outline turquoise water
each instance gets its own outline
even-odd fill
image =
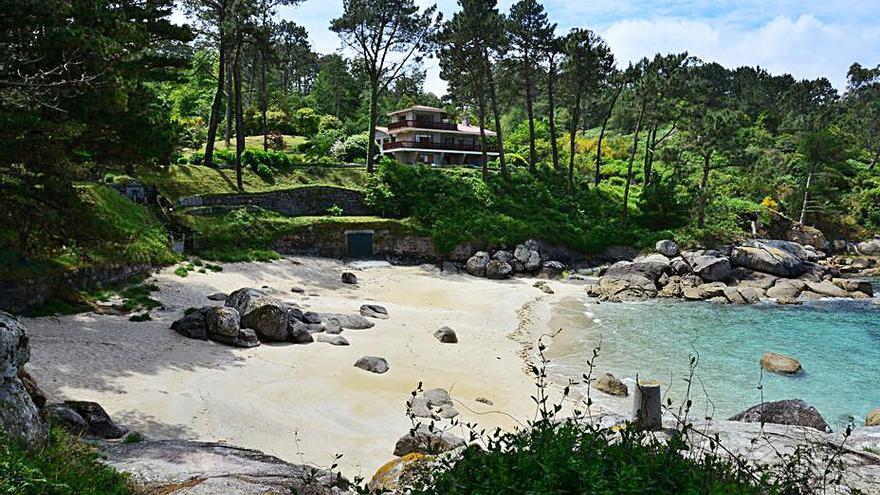
[[[768,303],[749,306],[740,306],[660,300],[645,303],[601,304],[586,298],[565,300],[554,308],[553,329],[564,328],[548,351],[550,374],[558,378],[578,378],[584,373],[593,348],[601,342],[601,351],[595,367],[598,372],[611,372],[628,382],[635,377],[657,379],[669,387],[668,396],[678,403],[683,398],[690,356],[700,353],[692,397],[695,403],[693,415],[726,418],[761,401],[761,383],[764,401],[799,398],[815,406],[832,426],[838,429],[853,417],[857,425],[862,424],[867,413],[880,405],[880,306],[870,301],[823,300],[800,306],[780,306]],[[776,352],[797,357],[806,371],[794,377],[762,373],[758,361],[763,352]]]

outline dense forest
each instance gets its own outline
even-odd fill
[[[3,217],[0,239],[4,264],[53,259],[80,263],[121,256],[118,246],[143,242],[143,249],[127,249],[126,256],[160,261],[165,255],[161,224],[137,222],[91,186],[135,179],[158,186],[162,193],[184,189],[181,177],[228,166],[231,191],[323,181],[337,173],[348,186],[364,189],[373,208],[388,217],[402,217],[432,234],[444,250],[469,239],[507,245],[537,236],[589,252],[614,243],[642,244],[664,235],[692,244],[720,242],[745,235],[777,214],[820,229],[830,238],[855,238],[880,233],[880,67],[877,60],[853,62],[841,91],[826,79],[804,80],[754,67],[727,67],[683,53],[659,54],[629,64],[618,59],[598,33],[585,27],[562,34],[537,0],[520,0],[503,13],[493,0],[459,0],[458,10],[446,19],[434,8],[420,9],[413,0],[343,0],[344,13],[327,26],[340,37],[340,51],[316,54],[303,27],[277,13],[300,0],[183,0],[189,26],[172,24],[173,0],[2,0],[0,22],[0,207]],[[370,130],[387,122],[386,112],[414,104],[444,107],[452,115],[497,132],[498,159],[483,154],[482,169],[413,168],[378,159]],[[239,228],[264,232],[277,221],[260,213],[217,219]],[[424,92],[427,60],[436,60],[449,87],[442,97]]]

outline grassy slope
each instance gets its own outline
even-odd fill
[[[216,194],[236,192],[236,175],[233,169],[215,169],[194,165],[171,165],[166,173],[153,169],[143,170],[137,175],[141,180],[156,187],[164,197],[173,200],[185,196],[205,194]],[[243,169],[242,176],[245,192],[262,192],[311,185],[326,185],[358,189],[365,188],[367,177],[365,168],[316,167],[299,167],[286,171],[277,171],[271,181],[267,181],[249,169]]]

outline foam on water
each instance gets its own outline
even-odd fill
[[[596,366],[597,372],[611,372],[622,379],[632,379],[636,376],[661,380],[669,388],[668,396],[677,402],[683,397],[690,355],[700,354],[692,396],[696,405],[693,411],[698,417],[707,413],[717,418],[726,418],[761,401],[761,392],[765,401],[800,398],[817,407],[829,423],[839,428],[852,416],[859,425],[870,410],[880,406],[880,306],[869,301],[825,300],[799,306],[779,306],[771,303],[741,306],[661,300],[635,304],[598,303],[585,298],[565,300],[555,307],[552,327],[566,329],[556,337],[547,354],[551,360],[549,373],[561,378],[577,378],[586,372],[586,361],[600,342],[602,347]],[[805,369],[803,374],[793,377],[762,373],[758,361],[763,352],[777,352],[797,357]]]

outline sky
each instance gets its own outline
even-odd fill
[[[653,0],[542,0],[551,21],[556,22],[558,35],[576,27],[592,29],[602,36],[613,50],[619,67],[625,67],[628,63],[653,54],[685,51],[707,62],[717,62],[729,68],[746,65],[763,67],[772,73],[789,73],[798,78],[826,77],[841,91],[845,88],[847,68],[855,61],[867,66],[880,65],[880,0]],[[281,7],[279,16],[305,26],[309,32],[313,49],[321,53],[330,53],[342,49],[338,36],[329,30],[329,21],[342,13],[342,0],[306,0],[296,7]],[[427,60],[425,89],[438,95],[445,94],[446,84],[440,77],[436,60]],[[417,4],[427,6],[435,3],[447,19],[458,9],[456,0],[415,0]],[[514,0],[499,0],[499,8],[506,13]]]

